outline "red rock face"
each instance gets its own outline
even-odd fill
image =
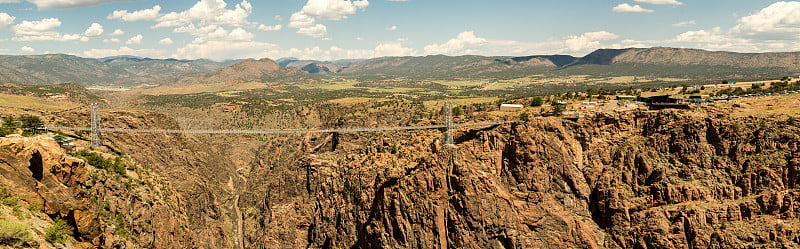
[[[14,137],[0,139],[0,173],[0,185],[13,190],[14,194],[27,203],[38,203],[43,204],[42,210],[30,210],[35,212],[40,211],[50,217],[60,217],[75,229],[73,245],[80,247],[126,247],[136,245],[153,248],[173,248],[190,247],[194,244],[192,232],[186,230],[180,216],[173,213],[182,211],[178,207],[169,205],[169,201],[177,201],[177,196],[167,193],[157,193],[161,186],[157,177],[147,176],[145,171],[140,171],[136,178],[129,176],[115,176],[86,164],[83,160],[68,155],[51,139],[42,136],[31,138]],[[152,181],[149,189],[138,182]],[[37,177],[37,170],[41,168],[41,176]],[[34,236],[44,236],[35,232]]]
[[[574,122],[555,118],[540,118],[493,128],[457,131],[458,152],[435,141],[442,137],[439,131],[363,134],[329,134],[260,138],[238,137],[212,148],[206,140],[222,138],[153,134],[108,134],[106,142],[150,169],[171,187],[156,191],[127,187],[124,183],[109,177],[91,178],[96,169],[30,142],[0,142],[2,182],[9,183],[26,198],[39,198],[46,203],[45,212],[73,216],[82,240],[106,247],[122,242],[155,248],[233,248],[241,241],[246,248],[794,248],[800,241],[798,170],[800,163],[800,122],[776,118],[733,118],[692,113],[664,111],[601,114]],[[153,114],[135,112],[117,113],[107,122],[114,127],[175,127],[175,123]],[[130,240],[119,239],[102,212],[125,214]],[[39,182],[28,168],[34,151],[40,151],[45,171]],[[230,153],[229,148],[257,142],[248,153]],[[103,202],[92,201],[89,196],[103,197],[111,210],[105,212]],[[236,159],[250,168],[241,171],[231,166]]]
[[[394,155],[382,153],[353,155],[349,160],[337,160],[339,153],[348,153],[348,135],[341,138],[341,152],[319,154],[300,166],[311,168],[307,200],[286,200],[280,189],[269,194],[272,220],[253,226],[248,234],[248,243],[270,247],[281,243],[275,227],[298,226],[294,234],[314,247],[331,248],[693,248],[791,247],[797,244],[798,229],[795,206],[800,194],[796,188],[795,169],[799,160],[800,124],[776,119],[756,119],[711,118],[674,112],[636,112],[620,114],[605,114],[574,122],[553,118],[538,119],[522,124],[511,124],[495,129],[461,134],[457,165],[452,162],[453,152],[439,145],[414,147],[400,135],[384,146],[409,148]],[[295,208],[290,212],[273,208],[292,204]],[[329,163],[312,163],[324,159]]]

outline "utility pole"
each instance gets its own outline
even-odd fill
[[[102,147],[102,137],[100,132],[101,126],[101,122],[99,114],[99,107],[98,103],[92,103],[91,106],[91,148],[97,148]]]

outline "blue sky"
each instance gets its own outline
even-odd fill
[[[791,1],[739,0],[717,1],[700,0],[623,0],[615,1],[579,0],[393,0],[202,0],[180,1],[146,0],[135,1],[109,0],[0,0],[0,54],[29,54],[64,53],[87,57],[101,57],[117,55],[132,55],[156,58],[207,59],[270,58],[292,57],[323,60],[433,54],[461,55],[465,54],[518,56],[540,54],[566,54],[582,56],[598,48],[617,48],[662,46],[745,52],[800,51],[800,2]]]

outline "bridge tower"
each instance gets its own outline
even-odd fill
[[[102,147],[102,137],[100,132],[101,126],[101,122],[99,114],[99,107],[98,103],[92,103],[91,106],[91,147],[96,148]]]
[[[452,106],[452,102],[446,102],[445,101],[443,109],[444,108],[443,112],[444,114],[443,118],[444,118],[443,122],[445,126],[445,131],[444,135],[445,145],[450,146],[454,145],[452,128],[453,130],[453,119]]]
[[[445,146],[454,149],[453,159],[453,163],[458,163],[458,147],[454,144],[453,131],[454,126],[453,121],[453,115],[452,111],[453,109],[452,102],[444,102],[443,118],[443,122],[445,127],[444,136]]]

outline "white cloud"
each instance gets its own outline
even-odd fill
[[[278,50],[278,46],[273,44],[260,42],[246,41],[235,42],[219,41],[209,41],[209,42],[198,44],[193,43],[179,49],[171,57],[182,59],[196,59],[205,58],[215,60],[223,60],[237,58],[258,58],[269,57],[267,51]]]
[[[175,28],[172,32],[179,33],[188,33],[195,37],[194,43],[201,43],[211,41],[250,41],[255,35],[241,28],[237,28],[229,31],[222,27],[216,26],[211,26],[197,27],[193,24],[187,25],[189,26]]]
[[[396,31],[398,29],[397,26],[390,26],[392,27],[387,27],[386,30],[392,31]]]
[[[279,24],[277,25],[272,25],[270,26],[262,24],[258,26],[258,30],[265,31],[277,31],[282,29],[283,27],[283,26]]]
[[[159,44],[164,45],[170,45],[174,43],[174,41],[170,38],[165,38],[161,40],[160,39]]]
[[[281,15],[275,15],[273,19],[277,21],[283,21],[283,19]]]
[[[323,38],[327,36],[327,27],[321,24],[317,24],[313,26],[304,27],[300,28],[297,32],[299,34],[307,35],[312,37],[319,38]]]
[[[37,21],[24,21],[11,27],[10,29],[15,35],[12,39],[16,41],[88,41],[88,37],[85,37],[80,34],[61,34],[54,30],[62,25],[61,21],[56,18],[47,18]]]
[[[142,57],[157,58],[166,58],[166,51],[162,50],[154,49],[134,49],[124,46],[117,49],[93,49],[83,52],[83,57],[94,58],[101,58],[113,56],[125,55],[129,55]]]
[[[7,26],[15,22],[16,17],[10,16],[9,14],[5,13],[0,13],[0,28],[6,27]]]
[[[340,20],[348,17],[347,15],[355,14],[357,10],[366,8],[370,3],[366,0],[359,0],[355,1],[345,0],[309,0],[301,10],[301,12],[314,17],[327,20]]]
[[[71,9],[85,7],[95,6],[107,3],[125,1],[134,1],[132,0],[27,0],[36,5],[40,9]]]
[[[292,14],[290,20],[289,27],[298,29],[297,33],[323,39],[324,40],[330,40],[327,36],[327,28],[325,25],[316,23],[316,18],[327,20],[339,20],[347,18],[347,15],[355,14],[357,10],[366,8],[370,3],[366,0],[358,0],[354,1],[348,0],[308,0],[305,6],[299,11]]]
[[[139,34],[135,36],[126,41],[125,44],[129,45],[136,44],[141,44],[143,39],[143,36],[140,34]]]
[[[242,27],[252,25],[247,19],[252,13],[252,5],[246,0],[244,0],[232,9],[226,9],[227,5],[224,0],[200,0],[194,6],[187,10],[182,12],[171,12],[163,15],[155,20],[159,22],[152,27],[158,28],[165,27],[176,27],[183,26],[198,22],[200,26],[221,25],[236,27]]]
[[[116,38],[112,38],[110,39],[104,39],[103,42],[106,43],[118,43],[122,41]]]
[[[466,31],[458,34],[456,38],[450,40],[443,44],[434,44],[423,47],[426,54],[445,54],[449,55],[458,54],[470,54],[475,51],[469,48],[478,45],[484,44],[488,41],[485,39],[476,37],[473,31]]]
[[[356,40],[361,41],[365,40],[364,39],[363,37],[357,37]]]
[[[105,18],[109,19],[116,19],[121,20],[127,22],[131,22],[149,20],[153,20],[157,19],[160,15],[161,6],[157,5],[150,9],[145,9],[132,12],[129,13],[127,10],[117,10],[110,14]]]
[[[108,35],[113,36],[117,36],[124,35],[125,33],[124,31],[120,29],[118,29],[114,30],[111,34]]]
[[[302,12],[295,12],[290,18],[290,22],[287,26],[294,28],[300,28],[314,26],[316,21],[314,18]]]
[[[89,28],[88,27],[84,33],[85,36],[90,37],[96,37],[102,35],[104,32],[102,25],[101,25],[98,23],[93,23]]]
[[[619,36],[615,34],[605,31],[600,31],[596,32],[590,32],[583,34],[579,36],[569,36],[565,42],[566,51],[576,52],[594,50],[602,47],[601,41],[613,40],[619,38]]]
[[[460,33],[457,37],[442,44],[432,44],[424,47],[425,54],[468,55],[503,56],[512,56],[542,54],[568,54],[581,56],[600,48],[635,47],[645,47],[641,42],[629,40],[625,40],[619,43],[610,43],[610,41],[620,38],[615,34],[605,31],[592,32],[539,42],[528,42],[509,40],[496,40],[479,37],[474,34],[474,32],[468,31]]]
[[[33,48],[28,46],[24,46],[19,49],[23,52],[30,53],[32,53],[36,50]]]
[[[635,2],[646,3],[650,4],[663,5],[668,5],[666,4],[673,5],[682,5],[683,3],[679,1],[675,0],[635,0]]]
[[[777,2],[759,11],[758,13],[739,19],[737,25],[731,29],[731,33],[740,37],[746,37],[755,39],[770,40],[787,40],[800,39],[800,6],[800,2],[793,1],[791,2]]]
[[[673,24],[672,26],[676,27],[680,27],[693,26],[697,24],[695,20],[687,20],[689,21],[685,21]]]
[[[630,4],[624,3],[617,6],[612,9],[615,12],[642,12],[651,13],[655,11],[653,10],[643,8],[639,5],[635,5],[631,6]]]

